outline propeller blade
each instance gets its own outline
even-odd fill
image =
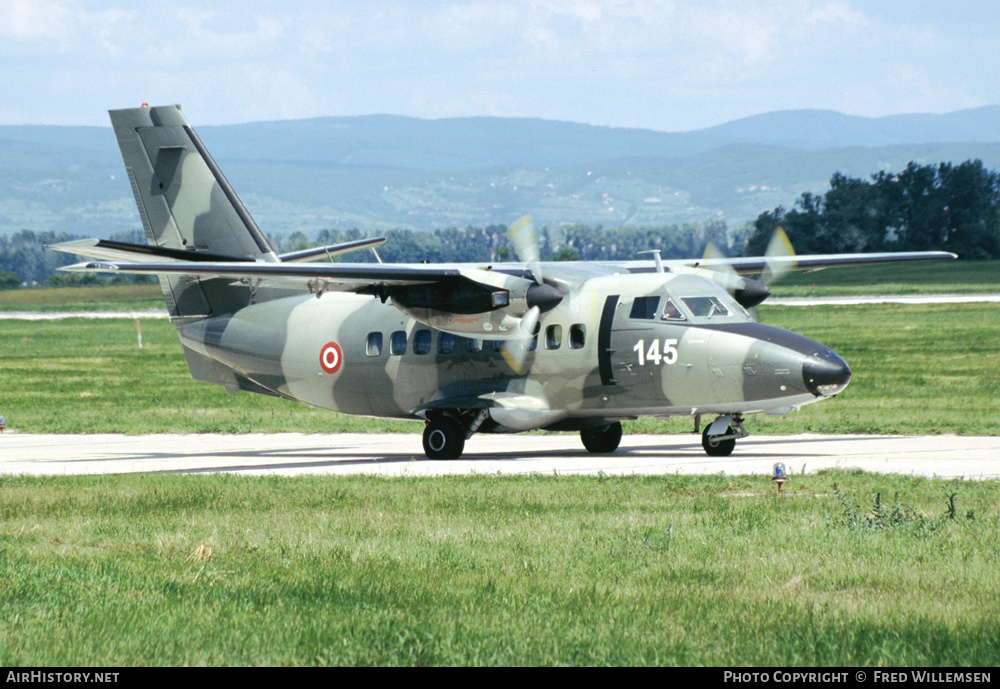
[[[540,239],[538,231],[531,215],[525,215],[513,223],[508,229],[508,238],[519,260],[527,264],[537,282],[542,284],[543,278],[541,273],[540,254]]]
[[[517,332],[505,342],[502,352],[503,357],[516,373],[522,373],[528,352],[534,349],[533,343],[536,336],[542,312],[551,310],[562,301],[563,295],[560,290],[544,283],[540,261],[541,243],[539,232],[531,216],[525,215],[513,223],[508,229],[508,239],[518,259],[527,264],[536,283],[526,291],[526,303],[531,308],[521,317]]]
[[[533,338],[534,337],[541,311],[539,306],[533,306],[522,318],[519,326],[521,340]]]
[[[741,276],[737,272],[729,263],[725,262],[726,256],[711,243],[706,245],[703,261],[718,261],[709,268],[703,266],[692,269],[692,272],[715,282],[732,295],[735,300],[746,309],[751,309],[765,300],[772,293],[762,282]],[[751,317],[756,321],[756,312],[750,311]]]
[[[501,354],[514,371],[518,374],[522,372],[527,353],[535,348],[531,344],[536,334],[541,311],[538,306],[534,306],[522,317],[515,337],[505,341]]]
[[[783,229],[778,227],[772,236],[765,253],[766,264],[765,269],[761,276],[761,282],[769,284],[785,275],[795,267],[795,260],[777,260],[782,259],[794,258],[795,252],[789,239]]]

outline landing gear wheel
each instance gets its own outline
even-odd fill
[[[423,435],[423,445],[426,456],[431,459],[457,459],[461,456],[464,449],[465,437],[465,431],[455,422],[446,418],[431,421],[426,425]]]
[[[590,429],[581,431],[581,437],[583,444],[588,451],[592,453],[607,453],[614,452],[619,446],[623,434],[622,427],[620,422],[615,422],[605,428]]]
[[[710,437],[708,434],[711,424],[702,431],[702,444],[705,451],[709,456],[718,457],[723,457],[731,455],[735,447],[736,438],[731,438],[727,440],[714,440],[715,436]],[[728,427],[723,435],[732,435],[734,432],[732,426]]]

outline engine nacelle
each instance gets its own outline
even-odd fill
[[[501,340],[521,336],[522,318],[534,309],[534,317],[553,308],[561,302],[563,294],[555,288],[520,276],[482,269],[464,269],[458,278],[421,285],[394,286],[387,290],[393,304],[409,317],[433,328],[460,335],[491,340]]]

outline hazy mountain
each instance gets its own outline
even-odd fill
[[[1000,143],[1000,106],[989,106],[940,115],[926,114],[897,115],[878,118],[869,118],[846,115],[832,111],[812,110],[785,111],[744,118],[698,132],[716,141],[766,144],[814,150],[826,148],[863,146],[872,147],[927,143],[983,142]]]
[[[196,129],[265,232],[312,231],[329,227],[373,229],[391,227],[433,228],[510,222],[528,211],[543,223],[668,224],[723,218],[734,228],[779,205],[790,206],[803,191],[824,192],[834,171],[862,178],[883,169],[903,169],[910,160],[925,164],[981,158],[989,168],[1000,168],[1000,105],[940,115],[904,115],[868,119],[819,110],[786,111],[754,116],[695,132],[667,133],[532,119],[474,118],[427,120],[385,115],[254,123]],[[0,232],[55,230],[93,237],[140,227],[111,127],[0,126]]]

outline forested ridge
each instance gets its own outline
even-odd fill
[[[878,172],[866,180],[847,177],[839,173],[833,174],[828,191],[820,196],[805,192],[789,211],[779,207],[758,216],[746,248],[748,256],[762,253],[776,228],[783,228],[798,253],[848,253],[882,251],[944,250],[954,252],[964,259],[990,259],[1000,257],[1000,174],[985,168],[979,159],[957,165],[942,163],[936,166],[922,166],[912,163],[899,173]]]
[[[986,169],[979,159],[963,163],[922,166],[912,162],[900,173],[880,172],[862,180],[835,173],[825,194],[803,193],[790,210],[780,207],[761,213],[755,221],[733,230],[720,220],[644,227],[608,227],[577,224],[542,227],[542,260],[632,260],[642,251],[657,249],[665,259],[703,256],[709,244],[729,256],[762,255],[776,228],[783,228],[798,254],[938,250],[952,251],[964,259],[1000,259],[1000,173]],[[514,260],[503,224],[422,231],[395,229],[382,233],[389,241],[377,250],[384,262],[479,262]],[[0,288],[12,288],[22,284],[65,283],[75,280],[102,281],[98,276],[73,277],[54,273],[57,267],[75,262],[75,257],[47,250],[47,245],[79,238],[65,233],[22,231],[0,237]],[[301,232],[268,237],[278,253],[375,236],[372,231],[330,229],[309,235]],[[342,258],[351,261],[375,261],[371,252],[358,252]],[[120,241],[142,242],[139,231],[114,236]]]

